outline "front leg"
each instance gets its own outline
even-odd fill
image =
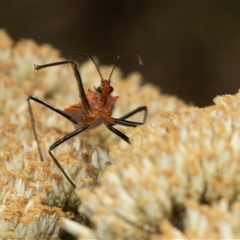
[[[112,118],[112,119],[114,123],[115,124],[108,124],[106,125],[108,129],[114,133],[125,141],[130,144],[130,141],[128,137],[124,134],[115,128],[114,129],[113,125],[117,124],[130,127],[138,127],[136,126],[144,124],[143,122],[139,122],[129,121],[124,119],[120,119]]]
[[[122,119],[126,119],[136,114],[136,113],[144,111],[144,114],[143,123],[145,123],[148,111],[147,113],[147,108],[146,106],[142,106],[140,107],[139,107],[132,111],[119,118],[119,119],[124,120]]]
[[[115,128],[114,128],[112,124],[108,124],[110,125],[106,125],[108,129],[118,136],[119,137],[125,141],[130,144],[129,138],[124,134]]]

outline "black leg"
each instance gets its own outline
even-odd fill
[[[28,104],[28,108],[30,116],[31,123],[34,135],[35,141],[36,139],[39,155],[41,160],[43,161],[43,157],[40,146],[36,130],[35,122],[33,114],[33,112],[30,100],[32,100],[45,106],[50,109],[66,118],[75,124],[78,124],[78,121],[70,116],[68,114],[61,110],[42,100],[34,96],[29,96],[27,99]]]
[[[136,126],[144,124],[143,122],[135,122],[122,119],[117,119],[113,118],[115,122],[115,124],[118,124],[130,127],[136,127]]]
[[[32,108],[30,102],[30,100],[32,100],[45,106],[50,109],[66,118],[75,124],[78,124],[78,120],[72,117],[62,110],[52,105],[37,97],[33,96],[29,96],[27,99],[30,112],[32,113]]]
[[[130,127],[138,127],[136,126],[141,125],[145,122],[147,114],[147,107],[145,106],[141,106],[127,114],[118,119],[116,118],[111,118],[113,119],[115,123],[113,124],[117,124]],[[128,137],[124,134],[118,130],[114,128],[112,124],[108,124],[110,125],[106,125],[110,131],[111,131],[124,140],[128,143],[130,144],[130,141]],[[142,111],[145,111],[144,115],[143,122],[137,122],[125,120],[125,119],[130,117],[135,114]]]
[[[113,125],[106,125],[108,129],[114,133],[125,141],[130,144],[129,138],[124,134],[118,130],[113,127]]]
[[[58,161],[54,156],[51,151],[58,146],[69,139],[82,132],[88,128],[89,126],[89,124],[88,124],[83,125],[83,126],[68,134],[62,138],[60,139],[50,146],[48,151],[50,155],[56,164],[63,174],[71,184],[75,189],[76,187],[76,185],[67,174],[62,167]]]
[[[75,62],[71,61],[59,61],[61,62],[57,62],[41,65],[34,65],[35,69],[38,70],[44,68],[55,66],[61,65],[64,64],[68,64],[70,63],[73,69],[75,77],[77,81],[78,85],[79,93],[82,100],[83,105],[85,109],[90,109],[89,103],[88,103],[84,89],[82,82],[82,80],[76,64]]]
[[[34,68],[37,70],[44,68],[55,66],[66,64],[69,64],[69,61],[65,61],[67,60],[64,61],[56,62],[40,65],[34,64]]]
[[[121,120],[126,119],[139,112],[143,111],[145,112],[144,114],[143,123],[145,122],[147,115],[147,107],[145,106],[140,106],[142,107],[138,107],[138,108],[119,118]]]

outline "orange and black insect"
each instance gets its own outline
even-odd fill
[[[76,130],[68,134],[57,141],[50,146],[48,152],[61,171],[74,188],[76,185],[67,174],[53,154],[52,150],[64,142],[78,134],[88,129],[94,128],[103,123],[111,131],[128,143],[130,142],[128,137],[120,131],[113,127],[117,124],[131,127],[135,127],[144,123],[147,115],[147,106],[141,106],[119,118],[114,118],[111,116],[114,108],[115,103],[118,97],[110,95],[113,91],[110,80],[114,70],[123,57],[133,54],[137,55],[139,64],[142,64],[142,60],[140,56],[135,50],[118,56],[116,61],[110,74],[108,80],[104,80],[92,56],[88,54],[82,54],[78,53],[74,54],[79,56],[90,58],[94,64],[101,78],[101,85],[95,89],[95,91],[88,90],[87,94],[86,94],[83,86],[81,77],[75,62],[71,60],[57,62],[41,65],[35,65],[35,69],[38,70],[44,68],[66,64],[70,64],[73,70],[76,79],[81,100],[80,102],[62,110],[54,106],[35,96],[29,96],[27,100],[33,132],[36,142],[37,142],[40,158],[43,162],[43,157],[40,146],[36,130],[31,101],[32,100],[43,105],[66,118],[67,119],[77,126]],[[133,115],[142,111],[144,112],[143,122],[136,122],[125,120]]]

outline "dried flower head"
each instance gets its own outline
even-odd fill
[[[118,68],[111,79],[115,95],[119,96],[113,116],[118,117],[141,105],[146,105],[149,110],[147,123],[134,129],[119,127],[120,131],[126,132],[132,141],[130,146],[110,132],[103,126],[88,131],[68,141],[54,150],[54,154],[70,177],[77,183],[78,188],[75,192],[48,155],[47,150],[51,144],[74,129],[72,125],[60,116],[35,103],[34,112],[38,134],[45,162],[40,161],[31,128],[26,101],[28,95],[35,95],[62,109],[79,101],[75,80],[70,68],[64,66],[34,71],[33,64],[42,64],[60,60],[59,52],[48,45],[39,45],[31,40],[21,40],[15,43],[4,30],[0,30],[0,142],[0,220],[1,224],[0,239],[20,238],[28,239],[58,239],[60,226],[81,239],[169,239],[216,238],[223,239],[240,237],[239,185],[240,121],[240,94],[220,96],[214,99],[215,105],[204,108],[189,107],[182,101],[175,97],[162,94],[159,89],[149,84],[141,85],[141,77],[139,73],[132,73],[124,79]],[[81,65],[80,71],[86,91],[99,85],[99,76],[92,62],[88,61]],[[72,215],[64,212],[67,207],[73,209],[79,206],[80,220],[75,221],[66,218]],[[100,66],[103,77],[108,77],[112,66]],[[139,122],[142,118],[140,113],[132,119]],[[180,224],[175,224],[177,218]]]
[[[0,184],[1,189],[0,200],[0,220],[2,224],[1,239],[21,237],[27,239],[46,238],[53,239],[57,238],[59,231],[58,218],[67,215],[61,210],[67,206],[73,208],[79,205],[80,199],[74,194],[74,190],[62,175],[59,170],[48,156],[47,150],[50,145],[65,134],[73,130],[73,126],[59,116],[36,104],[34,110],[37,126],[37,130],[45,161],[41,162],[38,155],[36,144],[33,137],[26,101],[28,95],[35,95],[42,98],[59,107],[63,108],[79,100],[76,91],[76,83],[72,73],[67,67],[58,67],[34,72],[33,64],[43,63],[61,60],[58,52],[49,45],[38,45],[32,40],[21,40],[15,43],[4,30],[0,30],[1,45],[0,64],[0,129],[1,134],[0,143],[0,157],[1,161],[0,170],[1,179]],[[76,182],[79,189],[83,188],[94,189],[99,183],[98,178],[107,165],[115,164],[115,159],[109,156],[109,143],[120,141],[103,127],[99,127],[72,139],[55,150],[54,154],[71,178]],[[115,84],[116,95],[127,96],[118,101],[114,114],[121,115],[134,108],[140,102],[148,104],[152,109],[149,118],[157,117],[159,98],[159,92],[152,85],[146,85],[143,89],[140,83],[142,78],[137,72],[122,80],[121,71],[117,68],[111,80]],[[99,76],[91,62],[87,61],[82,67],[80,71],[86,84],[85,89],[99,85]],[[172,97],[162,96],[165,109],[171,112],[185,107],[184,103],[176,98]],[[111,67],[104,66],[100,69],[104,77],[109,74]],[[140,94],[134,95],[135,90]]]
[[[239,238],[239,221],[233,220],[240,217],[238,203],[231,204],[239,199],[239,174],[240,148],[239,144],[240,136],[240,92],[235,95],[225,95],[214,99],[215,105],[203,109],[189,107],[179,112],[166,115],[160,119],[150,120],[146,124],[135,129],[131,132],[132,146],[120,144],[110,145],[110,156],[114,159],[116,164],[107,168],[99,179],[101,186],[92,190],[82,189],[77,192],[82,201],[78,211],[84,212],[92,221],[94,228],[86,230],[82,225],[78,233],[71,231],[82,239],[91,236],[97,239],[102,239],[106,237],[112,239],[147,239],[151,238],[166,239],[166,237],[174,239],[179,238],[217,238],[221,239],[232,238]],[[185,208],[187,216],[182,216],[183,229],[185,236],[169,225],[168,220],[173,214],[174,209]],[[62,226],[68,226],[72,223],[62,220]],[[202,205],[202,201],[210,205]]]

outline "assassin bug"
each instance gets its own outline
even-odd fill
[[[55,148],[64,142],[78,134],[88,129],[94,128],[103,123],[107,128],[125,141],[130,144],[129,138],[124,134],[115,128],[113,126],[117,124],[131,127],[135,127],[144,123],[147,115],[147,106],[141,106],[119,118],[115,118],[111,117],[115,103],[118,97],[111,95],[113,88],[110,81],[112,75],[115,68],[119,63],[123,57],[128,56],[133,54],[137,55],[139,64],[142,64],[142,60],[138,52],[133,51],[118,56],[109,76],[108,80],[103,79],[99,69],[92,55],[76,53],[73,55],[78,55],[82,57],[90,58],[95,66],[101,79],[101,85],[95,89],[95,92],[90,90],[86,94],[83,86],[81,77],[75,62],[71,60],[57,62],[41,65],[34,65],[35,69],[39,70],[43,68],[51,67],[66,64],[70,64],[73,70],[78,86],[81,101],[80,102],[62,110],[35,96],[30,95],[27,99],[29,112],[34,136],[37,143],[40,158],[43,162],[43,157],[40,146],[36,130],[31,101],[32,100],[46,107],[63,116],[77,126],[77,129],[58,140],[49,147],[48,152],[49,154],[63,174],[75,189],[76,185],[71,179],[64,170],[52,152],[54,148]],[[125,120],[133,115],[143,111],[144,113],[143,122],[136,122]]]

